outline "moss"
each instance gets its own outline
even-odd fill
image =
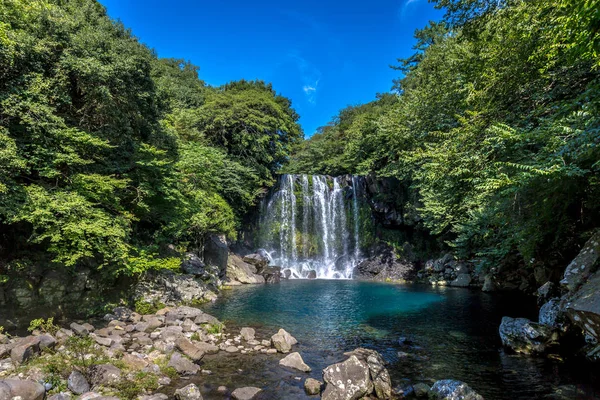
[[[144,315],[155,314],[159,310],[165,308],[166,306],[165,304],[157,301],[152,302],[148,302],[144,300],[137,300],[134,306],[137,313]]]

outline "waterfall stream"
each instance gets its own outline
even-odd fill
[[[351,279],[354,269],[361,259],[360,210],[362,178],[355,176],[331,177],[320,175],[297,175],[287,174],[281,176],[277,185],[265,201],[260,220],[260,245],[272,258],[271,264],[280,266],[284,274],[295,278]]]

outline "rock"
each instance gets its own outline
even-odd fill
[[[560,307],[560,298],[555,298],[550,300],[540,308],[539,315],[539,323],[550,327],[558,329],[562,328],[564,320],[563,321],[562,311]]]
[[[131,322],[132,320],[132,315],[135,313],[130,309],[126,307],[120,306],[119,307],[115,307],[113,310],[113,314],[117,317],[117,319],[123,322]]]
[[[90,382],[93,386],[108,385],[118,383],[121,379],[121,370],[118,368],[110,364],[101,364],[90,367],[89,377],[90,375]]]
[[[204,244],[204,248],[203,257],[206,264],[218,267],[221,277],[224,277],[227,268],[229,251],[225,235],[211,235]]]
[[[291,270],[287,269],[283,271],[283,277],[286,279],[290,279],[292,273]]]
[[[600,231],[598,229],[586,243],[583,248],[577,256],[567,267],[564,273],[564,276],[561,282],[569,291],[573,292],[581,285],[586,282],[588,278],[597,268],[597,262],[600,255]]]
[[[184,332],[195,332],[199,330],[200,328],[199,326],[194,323],[191,319],[186,319],[181,326]]]
[[[377,351],[363,348],[359,348],[349,353],[344,354],[348,356],[354,355],[360,360],[366,362],[369,368],[370,375],[372,380],[375,392],[378,398],[385,399],[390,398],[392,394],[392,390],[391,379],[389,373],[385,367],[385,362],[381,356]]]
[[[226,274],[229,279],[242,283],[247,284],[254,284],[265,283],[265,278],[261,275],[256,274],[256,269],[254,266],[243,261],[239,256],[233,254],[229,256],[227,265]]]
[[[600,341],[600,271],[598,271],[574,293],[564,301],[564,308],[569,319],[583,331],[583,333],[594,340],[596,344]]]
[[[225,351],[229,353],[235,353],[239,351],[238,347],[231,345],[232,346],[227,346],[225,347]]]
[[[203,398],[198,387],[194,384],[190,384],[175,391],[175,399],[182,400],[202,400]]]
[[[184,303],[189,303],[211,301],[216,300],[216,295],[209,287],[209,283],[216,285],[218,277],[206,277],[208,283],[201,280],[190,274],[177,274],[171,271],[164,270],[146,274],[138,281],[133,290],[133,295],[134,299],[144,301],[150,303],[162,303],[166,305],[174,305]]]
[[[557,336],[555,332],[548,326],[532,322],[524,318],[517,318],[503,317],[499,330],[500,337],[504,346],[518,353],[527,354],[538,354],[547,352],[556,342]]]
[[[358,359],[355,355],[351,355],[346,361],[329,366],[324,370],[323,375],[326,385],[325,389],[322,394],[322,400],[357,400],[371,393],[374,388],[370,376],[369,368],[367,363]]]
[[[46,349],[50,349],[51,350],[55,348],[57,342],[55,338],[48,334],[38,335],[39,343],[39,349],[42,351]]]
[[[255,338],[255,331],[253,328],[245,327],[241,329],[240,334],[243,339],[247,341],[254,340]]]
[[[281,279],[281,268],[276,266],[271,266],[273,267],[264,267],[261,272],[261,274],[265,279],[266,283],[280,283]]]
[[[423,383],[418,383],[414,385],[413,386],[413,391],[416,397],[419,398],[427,398],[431,389],[427,384]]]
[[[138,397],[138,400],[169,400],[169,398],[167,395],[160,393],[159,393],[151,395]]]
[[[204,355],[204,351],[203,351],[186,338],[182,336],[178,338],[175,342],[175,344],[179,350],[185,354],[188,357],[194,361],[198,361],[202,359]]]
[[[317,274],[315,270],[311,270],[308,272],[307,279],[315,279],[317,278]]]
[[[77,399],[80,400],[84,400],[99,399],[103,396],[101,394],[94,392],[88,392],[83,394]]]
[[[494,279],[492,275],[486,275],[484,279],[484,282],[482,287],[482,291],[485,292],[492,292],[496,290],[496,285],[494,281]]]
[[[89,330],[84,326],[80,324],[74,322],[70,324],[70,328],[76,336],[86,336],[89,334]]]
[[[106,337],[94,336],[93,339],[99,344],[106,347],[111,347],[114,342],[112,338]]]
[[[234,390],[231,395],[233,399],[238,400],[250,400],[254,398],[261,390],[260,388],[252,387],[242,387],[244,388],[239,388]]]
[[[187,274],[198,276],[202,276],[205,272],[205,264],[196,254],[192,253],[186,253],[181,265],[181,269]]]
[[[140,356],[128,353],[123,354],[122,362],[130,369],[136,371],[142,370],[148,366],[149,362]]]
[[[39,337],[34,336],[31,336],[20,339],[16,344],[11,350],[11,359],[15,364],[19,365],[24,363],[31,359],[35,355],[39,353],[40,349],[39,345],[40,341]]]
[[[87,380],[81,372],[77,371],[72,371],[68,378],[67,383],[69,391],[70,389],[74,393],[80,395],[90,391],[90,386]]]
[[[363,261],[356,267],[353,273],[353,277],[360,280],[385,281],[391,280],[394,281],[404,281],[413,279],[416,274],[416,269],[413,263],[401,258],[398,258],[393,248],[386,245],[380,245],[377,250],[377,256]]]
[[[174,352],[171,357],[169,361],[168,366],[173,368],[181,375],[193,375],[199,373],[200,367],[187,359],[178,352]]]
[[[457,380],[442,380],[435,382],[431,390],[431,394],[438,397],[433,397],[441,400],[483,400],[482,396],[478,394],[465,383]]]
[[[310,372],[311,368],[305,364],[301,356],[297,351],[288,355],[279,361],[279,365],[299,370],[305,372]]]
[[[279,352],[284,353],[289,353],[293,345],[298,343],[296,339],[283,329],[280,329],[277,334],[274,334],[271,338],[273,345]]]
[[[72,397],[71,393],[67,392],[61,392],[57,394],[55,394],[47,398],[47,400],[71,400],[72,398]]]
[[[450,282],[450,286],[457,287],[468,287],[470,284],[472,279],[470,275],[468,274],[459,274],[456,278],[456,279]]]
[[[537,290],[536,294],[538,298],[538,305],[542,305],[548,302],[551,298],[559,296],[558,289],[554,283],[549,281],[544,284]]]
[[[209,343],[203,342],[197,342],[199,343],[194,343],[199,350],[200,350],[206,354],[215,354],[219,352],[219,347],[215,345]]]
[[[22,400],[43,400],[46,392],[44,386],[34,381],[28,380],[7,379],[3,380],[0,380],[0,400],[8,400],[18,398]]]
[[[318,395],[320,392],[322,384],[322,382],[312,378],[307,378],[304,383],[304,389],[307,395]]]
[[[257,253],[252,253],[254,254],[250,254],[243,257],[243,261],[256,267],[257,271],[260,272],[268,265],[269,261],[268,257],[265,256]]]

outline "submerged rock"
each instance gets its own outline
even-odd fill
[[[232,393],[232,398],[236,400],[250,400],[254,398],[261,390],[260,388],[254,387],[242,387],[244,388],[239,388],[234,390]]]
[[[535,323],[525,318],[517,318],[503,317],[499,330],[500,337],[504,346],[518,353],[527,354],[538,354],[547,352],[549,348],[555,345],[558,337],[555,331],[551,328],[545,325]]]
[[[465,383],[457,380],[441,380],[434,383],[433,387],[430,389],[434,399],[445,400],[483,400],[483,397],[477,393]]]
[[[428,384],[422,383],[418,383],[412,386],[414,394],[417,398],[427,398],[431,390],[431,389]]]
[[[323,377],[326,383],[326,386],[321,398],[324,400],[357,400],[371,393],[374,389],[372,381],[370,376],[368,364],[352,354],[346,361],[329,366],[323,371]]]
[[[306,364],[304,362],[301,356],[297,351],[288,355],[279,361],[279,364],[283,366],[299,370],[305,372],[310,372],[311,368]]]
[[[304,383],[304,389],[307,395],[317,395],[321,392],[320,391],[322,384],[323,383],[313,378],[307,378]]]

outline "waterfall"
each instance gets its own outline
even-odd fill
[[[360,231],[359,227],[360,195],[358,188],[361,177],[337,177],[333,178],[321,175],[289,175],[281,175],[278,183],[262,207],[260,219],[261,241],[260,245],[272,256],[272,265],[280,266],[283,272],[294,278],[351,279],[355,267],[360,261]]]

